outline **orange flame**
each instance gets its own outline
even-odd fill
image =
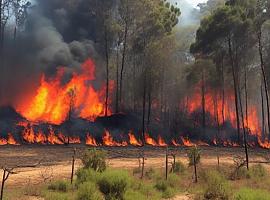
[[[56,76],[52,79],[46,80],[44,75],[42,76],[39,87],[36,92],[35,96],[22,102],[16,106],[16,110],[26,118],[30,121],[40,121],[49,122],[55,124],[61,124],[67,118],[70,108],[71,99],[70,94],[69,96],[70,91],[74,91],[74,108],[80,117],[85,118],[83,119],[93,120],[97,117],[103,115],[105,111],[104,103],[105,87],[98,91],[93,87],[92,83],[95,79],[95,66],[92,60],[88,59],[82,66],[82,70],[81,74],[74,73],[70,81],[64,85],[61,83],[64,76],[64,68],[59,68]],[[110,82],[110,89],[114,88],[113,87],[113,82]],[[109,109],[109,115],[111,112]]]
[[[86,145],[94,146],[98,146],[98,145],[94,137],[93,137],[88,133],[86,136]]]
[[[114,140],[112,136],[109,132],[108,130],[105,130],[103,137],[103,144],[106,146],[126,146],[129,144],[125,141],[124,141],[121,143],[119,143],[115,141]]]
[[[129,139],[129,143],[134,146],[142,146],[142,142],[136,139],[135,135],[131,132],[129,134],[128,132]]]
[[[168,146],[162,137],[159,135],[158,138],[158,146],[163,147],[164,147]]]
[[[145,133],[145,140],[146,144],[153,146],[158,146],[157,142],[152,138],[150,136],[148,133]]]
[[[181,137],[182,143],[183,141],[184,146],[189,147],[191,147],[197,145],[193,143],[187,138]]]

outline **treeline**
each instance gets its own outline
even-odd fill
[[[237,124],[238,142],[245,144],[246,153],[247,167],[248,169],[247,135],[249,132],[248,126],[249,104],[258,104],[258,107],[261,111],[262,125],[262,138],[269,138],[270,128],[269,91],[270,72],[268,67],[270,63],[269,48],[269,16],[270,2],[267,0],[228,0],[224,5],[217,8],[208,16],[202,20],[196,35],[196,41],[191,47],[191,52],[195,55],[197,67],[193,67],[193,71],[200,67],[201,74],[195,72],[202,84],[202,99],[204,98],[204,88],[208,85],[215,88],[216,94],[224,99],[225,92],[226,88],[233,88],[235,103],[235,112]],[[204,111],[204,101],[202,100],[202,108]]]

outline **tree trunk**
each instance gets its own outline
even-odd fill
[[[144,74],[144,78],[143,89],[143,100],[142,104],[143,102],[143,106],[142,121],[142,135],[143,147],[145,144],[145,118],[146,102],[146,74]],[[145,71],[144,73],[146,73]]]
[[[259,30],[258,35],[259,51],[261,67],[264,84],[264,87],[266,99],[267,113],[268,131],[269,135],[267,136],[270,136],[270,115],[269,102],[269,98],[268,87],[267,80],[266,76],[264,63],[263,56],[263,49],[261,41],[262,34],[261,30]]]
[[[1,4],[3,4],[2,0],[0,0],[0,57],[1,59],[2,51],[2,46],[3,48],[2,42],[3,44],[2,31],[3,27],[2,26],[2,9],[3,5]]]
[[[240,122],[239,113],[238,96],[237,81],[236,68],[235,70],[234,60],[233,56],[232,49],[231,39],[229,37],[228,43],[229,49],[229,53],[231,64],[233,75],[234,88],[235,100],[235,112],[237,120],[237,127],[238,139],[238,143],[241,144],[240,141],[241,141],[240,138]]]
[[[205,133],[206,121],[206,117],[205,102],[205,73],[203,68],[202,73],[202,89],[201,87],[202,91],[202,121],[203,133]]]
[[[261,106],[262,112],[262,136],[264,139],[266,135],[265,134],[265,113],[264,109],[265,111],[264,104],[264,98],[263,89],[264,91],[263,86],[263,79],[261,82],[261,104],[262,108]]]
[[[3,195],[5,182],[6,176],[6,170],[4,170],[3,173],[2,182],[1,189],[1,193],[0,200],[3,200]],[[0,1],[1,1],[2,0],[0,0]]]
[[[116,97],[115,104],[116,102],[115,107],[115,112],[118,113],[119,111],[119,45],[117,45],[116,64],[117,69],[116,70]]]
[[[71,184],[73,184],[74,172],[75,165],[75,161],[76,149],[74,149],[73,152],[72,161],[72,165],[71,178]]]
[[[119,96],[121,97],[119,97],[120,103],[120,107],[122,104],[122,95],[123,79],[123,74],[125,65],[126,51],[127,42],[128,26],[128,22],[125,22],[125,26],[124,39],[122,58],[122,62],[120,76],[120,92]]]
[[[109,59],[108,40],[107,31],[105,27],[105,49],[106,65],[106,92],[105,107],[105,115],[107,118],[108,114],[108,106],[109,90]]]
[[[237,81],[237,85],[239,93],[239,98],[240,110],[242,122],[243,134],[244,140],[244,144],[246,159],[246,165],[248,171],[249,168],[249,158],[248,153],[247,138],[245,125],[244,120],[245,119],[244,116],[242,103],[242,99],[241,96],[239,83]]]
[[[151,116],[152,101],[151,96],[151,89],[149,86],[148,97],[148,110],[147,125],[148,129],[149,128]]]
[[[222,122],[223,126],[225,122],[225,115],[224,111],[225,107],[225,85],[224,70],[224,57],[222,57],[222,67],[221,65],[222,69]]]
[[[165,165],[165,177],[167,181],[168,178],[168,146],[166,149]]]
[[[244,84],[245,96],[245,102],[246,114],[245,112],[246,118],[245,117],[246,122],[246,127],[248,131],[249,129],[248,114],[248,98],[247,83],[247,70],[245,66],[245,80]]]
[[[197,172],[197,170],[196,157],[195,152],[193,158],[194,171],[195,179],[195,183],[199,182],[198,181]]]

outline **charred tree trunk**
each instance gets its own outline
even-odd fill
[[[152,98],[151,93],[151,89],[149,86],[148,97],[148,110],[147,125],[148,129],[149,128],[151,116],[152,101],[151,96]]]
[[[265,70],[265,66],[263,57],[263,53],[262,40],[261,42],[262,37],[262,33],[261,28],[258,33],[258,37],[259,49],[258,47],[260,57],[260,61],[262,73],[263,78],[264,86],[266,101],[267,118],[268,132],[270,135],[270,117],[269,102],[269,98],[268,87],[266,74]]]
[[[143,87],[143,103],[142,101],[143,105],[142,122],[142,137],[143,147],[145,144],[145,118],[146,102],[146,72],[144,72],[144,76]]]
[[[245,80],[244,84],[245,96],[245,105],[246,111],[245,109],[246,113],[245,112],[246,119],[245,117],[246,123],[246,127],[248,131],[249,126],[248,117],[248,98],[247,83],[247,70],[245,66]]]
[[[206,122],[206,117],[205,102],[205,71],[203,68],[202,73],[202,89],[201,87],[202,91],[202,123],[203,131],[205,134]]]
[[[195,152],[193,156],[193,160],[194,172],[195,180],[194,180],[196,184],[198,182],[197,169],[196,156]]]
[[[119,43],[117,47],[116,58],[116,69],[117,67],[116,72],[116,97],[115,104],[116,102],[115,107],[115,112],[118,113],[119,111]]]
[[[241,96],[239,83],[237,82],[238,83],[237,85],[239,93],[239,98],[240,110],[242,122],[243,133],[244,145],[245,151],[246,161],[246,165],[248,171],[249,168],[249,158],[248,153],[247,138],[246,130],[244,120],[245,120],[243,111],[242,100]]]
[[[124,38],[123,49],[122,58],[122,62],[120,76],[120,95],[119,93],[120,107],[122,104],[122,94],[123,80],[123,76],[125,64],[126,53],[127,41],[128,27],[128,23],[126,20],[125,25]]]
[[[144,151],[143,149],[142,156],[142,163],[141,176],[140,178],[143,179],[144,175],[145,162],[145,158]]]
[[[261,106],[262,112],[262,137],[265,138],[265,110],[264,106],[265,108],[264,104],[264,100],[263,87],[263,79],[261,82],[261,104],[262,108]]]
[[[109,90],[109,54],[108,50],[109,52],[108,47],[108,37],[107,33],[108,35],[106,28],[105,29],[105,49],[106,65],[106,92],[105,107],[105,115],[107,118],[108,114],[108,106]]]
[[[221,66],[222,74],[222,124],[226,123],[225,122],[225,115],[224,111],[225,107],[225,85],[224,70],[224,57],[222,57],[222,62]]]
[[[2,23],[2,14],[3,16],[2,10],[3,4],[2,0],[0,0],[0,59],[2,55],[2,46],[3,48],[2,42],[3,44],[2,31],[3,28]]]
[[[235,100],[235,112],[237,120],[237,127],[238,139],[238,143],[241,144],[240,141],[241,141],[240,138],[240,122],[239,113],[238,96],[237,79],[237,78],[234,60],[233,56],[232,47],[231,39],[229,37],[228,43],[229,49],[229,53],[231,64],[233,75],[234,88]]]
[[[216,141],[216,149],[217,161],[218,167],[219,169],[220,157],[219,159],[218,147],[219,141],[220,129],[219,114],[217,104],[218,97],[217,93],[219,92],[216,91],[214,102],[214,108],[216,119],[217,128]]]
[[[165,165],[165,177],[167,181],[168,178],[168,146],[166,149]]]

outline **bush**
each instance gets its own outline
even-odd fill
[[[147,200],[148,198],[143,194],[138,191],[130,190],[131,189],[127,190],[124,196],[124,199],[127,200]]]
[[[94,171],[103,172],[106,168],[106,153],[104,151],[93,149],[86,151],[81,158],[81,160],[84,166],[84,168],[90,168],[94,170]]]
[[[42,196],[47,200],[70,200],[69,195],[68,193],[51,192],[47,193],[49,192],[47,192]]]
[[[231,180],[239,180],[243,179],[250,178],[250,174],[246,167],[239,167],[241,168],[234,169],[234,170],[231,174],[230,176]]]
[[[236,193],[235,197],[234,195],[234,200],[268,200],[270,199],[270,195],[268,191],[252,189],[244,188],[242,189]]]
[[[50,184],[48,187],[49,190],[57,191],[66,192],[68,191],[68,183],[65,181],[57,181],[55,182]]]
[[[195,146],[191,148],[190,149],[188,153],[189,164],[190,166],[194,165],[194,156],[195,158],[195,162],[196,164],[200,163],[201,154],[201,150],[196,146]]]
[[[159,179],[155,185],[155,187],[158,191],[162,192],[162,197],[165,198],[170,198],[174,196],[175,194],[175,187],[177,186],[178,182],[177,178],[179,178],[175,175],[170,175],[168,178],[168,180]]]
[[[102,195],[98,190],[95,184],[90,182],[86,182],[82,184],[81,184],[78,189],[76,200],[102,200],[104,199]]]
[[[136,182],[132,183],[132,188],[136,191],[137,191],[145,196],[147,200],[148,199],[154,200],[157,199],[161,199],[161,193],[160,193],[155,189],[153,185],[144,183],[145,182],[141,182],[135,181]]]
[[[212,200],[220,199],[225,200],[229,199],[230,195],[230,189],[228,184],[225,178],[219,173],[215,171],[211,171],[207,173],[206,173],[204,177],[206,184],[206,188],[204,194],[205,199],[214,199]]]
[[[105,171],[101,176],[99,180],[98,181],[98,185],[101,192],[105,195],[105,199],[108,200],[113,200],[117,199],[122,200],[124,199],[124,195],[126,191],[130,180],[129,179],[129,175],[126,173],[128,172],[118,171]]]
[[[175,173],[183,173],[185,170],[186,169],[184,164],[180,161],[176,162],[172,167],[172,172]]]
[[[253,165],[250,169],[250,176],[256,178],[261,178],[266,176],[267,172],[263,165],[259,164],[255,164],[257,165]]]
[[[97,172],[92,169],[86,169],[83,168],[79,169],[76,173],[77,178],[76,181],[76,186],[77,186],[82,183],[87,182],[97,182],[98,176],[99,178],[100,173]]]

